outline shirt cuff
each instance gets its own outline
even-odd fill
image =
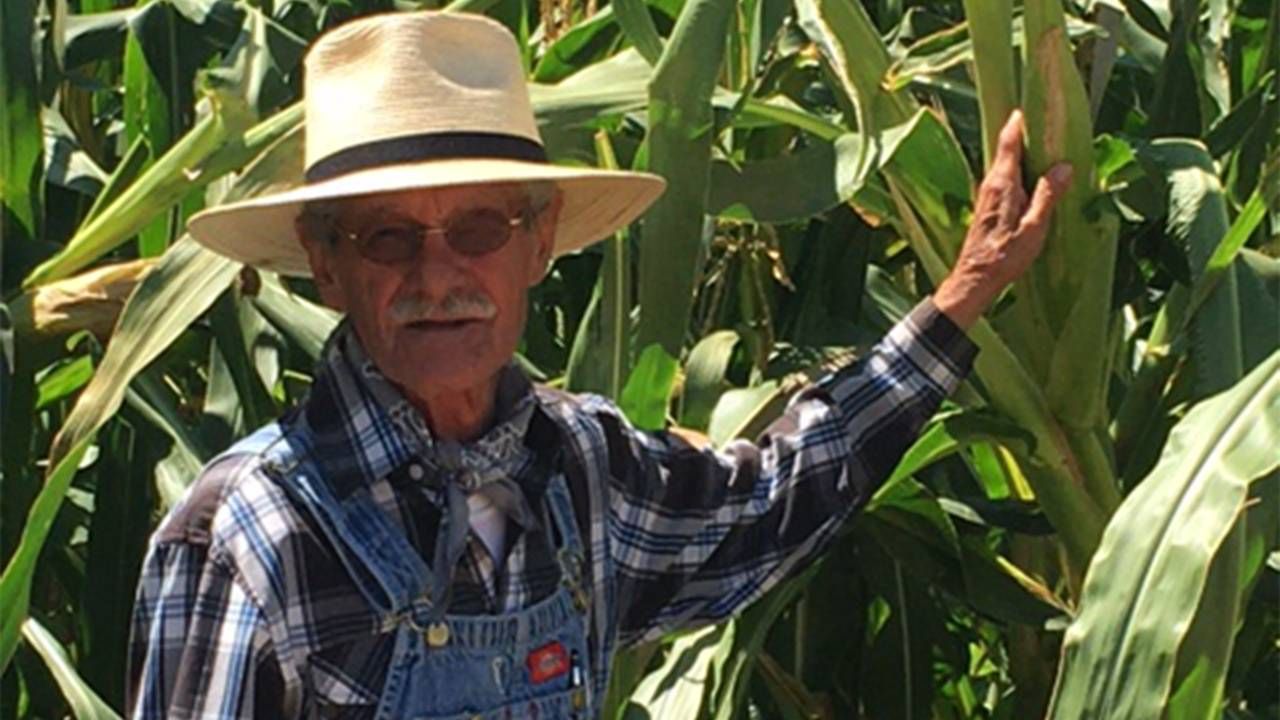
[[[817,386],[829,394],[843,406],[846,396],[857,392],[856,383],[842,382],[846,376],[868,370],[906,377],[914,376],[942,397],[949,395],[971,371],[978,349],[961,328],[935,306],[931,298],[926,298],[891,328],[866,359],[871,366],[858,362],[824,378]]]
[[[934,304],[930,297],[921,301],[903,320],[898,323],[898,327],[908,324],[914,328],[918,339],[939,362],[945,364],[950,372],[954,375],[956,384],[970,373],[978,348],[963,330]]]

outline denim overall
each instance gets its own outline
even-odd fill
[[[463,616],[446,613],[450,588],[440,583],[452,573],[432,573],[403,533],[366,492],[357,492],[342,501],[335,498],[330,487],[305,462],[280,478],[287,492],[316,519],[368,601],[382,619],[382,631],[395,634],[394,647],[375,717],[381,719],[441,720],[458,718],[513,719],[592,717],[585,615],[589,600],[582,584],[584,552],[563,473],[554,473],[543,499],[559,539],[557,551],[562,579],[554,593],[524,610],[497,615]],[[449,512],[442,520],[438,545],[448,534]]]

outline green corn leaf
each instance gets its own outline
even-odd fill
[[[605,49],[613,46],[619,34],[615,10],[612,4],[567,29],[544,49],[530,76],[531,81],[546,84],[555,83],[581,71],[586,71],[603,61]],[[536,50],[536,36],[532,41]]]
[[[72,69],[97,60],[118,58],[123,50],[128,31],[128,23],[137,10],[130,8],[97,12],[83,12],[83,7],[81,13],[68,15],[65,23],[62,65],[64,69]]]
[[[140,38],[149,25],[152,33],[172,34],[172,27],[156,28],[157,19],[145,24],[132,24],[126,39],[122,63],[124,135],[133,147],[142,146],[145,156],[143,163],[148,163],[171,147],[176,129],[171,126],[177,121],[162,79],[156,76],[147,61]],[[155,218],[138,231],[139,254],[145,258],[160,255],[171,239],[170,224],[171,214],[164,214]],[[85,222],[99,214],[109,200],[114,200],[124,188],[108,184],[112,191],[109,197],[106,192],[101,195]],[[174,21],[171,8],[159,10],[152,8],[150,12],[158,14],[161,25],[170,26]],[[177,72],[177,61],[166,65],[169,72]],[[130,185],[139,173],[134,173]],[[176,96],[176,88],[170,92]]]
[[[1167,709],[1167,717],[1171,720],[1192,720],[1214,716],[1222,706],[1225,682],[1234,647],[1237,624],[1245,600],[1243,576],[1247,529],[1243,519],[1233,525],[1211,562],[1206,573],[1200,606],[1211,611],[1196,613],[1179,646]]]
[[[312,360],[318,359],[325,342],[341,318],[337,312],[312,302],[289,291],[274,273],[258,273],[262,283],[252,301],[259,311],[283,334],[298,346]]]
[[[682,635],[673,643],[663,664],[641,681],[629,702],[652,718],[686,718],[701,717],[729,720],[740,705],[749,687],[747,680],[769,631],[781,613],[793,604],[814,573],[810,570],[771,591],[737,617],[726,622]]]
[[[119,720],[119,716],[88,684],[77,672],[74,665],[61,644],[45,627],[33,619],[27,619],[22,626],[22,633],[26,641],[44,661],[50,673],[61,690],[76,720]]]
[[[1227,231],[1220,234],[1221,238],[1208,257],[1204,259],[1203,250],[1197,250],[1197,260],[1203,259],[1203,266],[1197,262],[1197,271],[1184,318],[1184,323],[1190,323],[1199,309],[1212,294],[1218,282],[1226,276],[1236,258],[1244,248],[1245,244],[1262,223],[1268,206],[1280,203],[1280,152],[1276,152],[1268,163],[1267,170],[1259,184]],[[1217,233],[1220,223],[1216,222],[1199,234],[1202,241],[1210,241]],[[1219,185],[1216,190],[1216,199],[1211,203],[1220,207],[1222,190]]]
[[[1034,450],[1034,437],[1003,417],[986,409],[971,410],[957,410],[940,413],[930,420],[913,444],[906,451],[890,476],[881,487],[878,493],[890,492],[893,485],[906,479],[927,467],[976,443],[995,442],[1003,446],[1018,448],[1025,457]]]
[[[899,193],[923,226],[925,239],[929,241],[929,253],[937,258],[925,263],[935,282],[940,281],[946,270],[953,265],[964,239],[970,212],[972,179],[963,152],[955,138],[934,113],[921,108],[907,122],[885,128],[879,135],[880,168],[895,194]],[[935,266],[940,261],[945,267]],[[905,211],[900,217],[907,219]]]
[[[1009,560],[988,548],[980,538],[966,534],[960,536],[964,580],[963,593],[977,610],[1001,621],[1041,627],[1050,619],[1070,618],[1071,610],[1042,581],[1031,576]]]
[[[638,332],[639,348],[658,343],[673,357],[679,355],[692,306],[692,289],[704,255],[704,224],[712,148],[715,132],[711,101],[724,50],[726,34],[735,4],[730,0],[689,0],[683,8],[649,84],[649,134],[647,140],[649,169],[665,177],[669,187],[645,216],[640,267],[639,303],[643,309]]]
[[[806,720],[823,717],[826,704],[816,694],[809,691],[796,677],[789,673],[765,651],[756,657],[756,666],[774,701],[782,711],[784,720]]]
[[[827,142],[835,142],[848,133],[844,128],[824,117],[804,109],[785,96],[775,96],[763,99],[747,97],[744,101],[741,95],[720,89],[716,93],[712,101],[717,110],[728,112],[736,108],[735,127],[748,127],[752,124],[763,125],[786,124],[809,133]]]
[[[42,378],[37,385],[36,410],[40,410],[76,392],[90,380],[94,371],[92,359],[86,354],[71,360],[65,361]]]
[[[1153,142],[1144,153],[1164,174],[1168,190],[1168,215],[1166,226],[1169,234],[1184,247],[1192,270],[1196,291],[1201,295],[1194,316],[1184,316],[1190,335],[1196,375],[1195,391],[1197,398],[1220,391],[1236,382],[1243,373],[1243,339],[1241,335],[1241,315],[1236,276],[1228,267],[1239,248],[1223,247],[1223,242],[1242,243],[1241,237],[1230,234],[1224,192],[1207,149],[1199,141],[1171,139]]]
[[[149,422],[173,441],[173,449],[171,453],[175,463],[189,471],[188,479],[193,479],[204,463],[213,457],[214,453],[208,446],[203,436],[191,430],[181,416],[175,395],[156,370],[152,367],[136,376],[126,394],[126,401],[137,416]]]
[[[935,496],[920,483],[908,477],[891,485],[881,486],[868,502],[864,512],[868,530],[883,545],[890,545],[894,536],[902,535],[924,545],[940,564],[960,559],[961,553],[958,534],[950,518],[939,505]],[[940,570],[939,576],[945,573]]]
[[[174,245],[139,285],[123,311],[113,339],[93,380],[81,395],[55,441],[50,457],[51,471],[30,512],[19,545],[0,579],[0,666],[5,667],[12,656],[27,607],[34,565],[80,461],[100,427],[121,407],[129,381],[192,323],[224,290],[239,269],[239,264],[205,249],[188,238]]]
[[[834,83],[854,106],[859,130],[868,134],[906,122],[918,108],[907,92],[884,92],[881,84],[891,68],[889,52],[861,2],[839,2],[831,0],[797,0],[796,7],[800,27],[817,46]]]
[[[1062,537],[1073,571],[1081,576],[1105,523],[1106,506],[1100,505],[1099,496],[1091,493],[1092,483],[1109,492],[1103,498],[1111,504],[1117,501],[1110,467],[1082,468],[1078,454],[1082,450],[1095,450],[1094,436],[1087,435],[1086,441],[1080,441],[1053,416],[1047,399],[1018,356],[995,332],[991,324],[983,318],[967,333],[981,351],[975,361],[975,374],[986,386],[993,406],[1013,419],[1034,435],[1036,452],[1024,470],[1044,508]],[[935,279],[940,280],[948,269],[934,248],[930,235],[895,183],[890,181],[889,186],[898,219],[910,239],[923,268]]]
[[[1265,359],[1280,343],[1280,259],[1270,257],[1256,250],[1245,248],[1240,251],[1233,266],[1237,281],[1237,295],[1242,308],[1241,319],[1241,329],[1243,356],[1243,367],[1246,372]]]
[[[864,187],[871,167],[860,134],[846,132],[833,142],[816,142],[795,153],[737,165],[717,160],[712,166],[708,211],[723,218],[774,223],[801,220],[826,211],[850,199]]]
[[[49,183],[91,197],[100,191],[107,179],[107,174],[84,149],[75,133],[59,111],[46,107],[42,112],[46,150],[45,180]]]
[[[219,298],[241,268],[241,264],[205,249],[188,236],[172,246],[136,288],[124,308],[100,366],[54,440],[49,457],[50,471],[30,510],[18,546],[0,578],[0,670],[9,665],[27,612],[35,564],[81,460],[104,423],[120,409],[131,381]],[[240,181],[228,193],[229,201],[246,196],[250,192],[273,186],[267,178],[274,178],[296,166],[296,147],[285,137],[246,169]]]
[[[142,137],[135,139],[108,178],[102,189],[94,198],[94,202],[86,216],[84,222],[91,220],[120,195],[119,194],[137,179],[150,159],[149,148]]]
[[[663,429],[666,425],[667,411],[679,368],[677,361],[665,352],[661,346],[653,344],[640,353],[634,368],[621,394],[620,406],[630,421],[638,428],[652,430]]]
[[[1118,720],[1160,718],[1171,691],[1175,657],[1204,595],[1209,568],[1243,511],[1251,480],[1275,470],[1280,460],[1274,449],[1280,446],[1280,352],[1274,354],[1232,388],[1196,405],[1175,428],[1155,469],[1127,498],[1110,522],[1087,576],[1078,616],[1067,632],[1050,718],[1104,717]],[[1220,618],[1220,627],[1230,628],[1234,618]],[[1220,612],[1217,607],[1204,607],[1204,612]]]
[[[1090,104],[1083,82],[1075,67],[1060,0],[1029,0],[1025,5],[1025,50],[1023,100],[1027,130],[1026,168],[1037,177],[1058,161],[1069,161],[1074,169],[1072,184],[1056,206],[1042,256],[1015,288],[1017,300],[1009,311],[1014,346],[1044,390],[1053,413],[1072,432],[1079,433],[1106,426],[1105,388],[1109,370],[1112,317],[1110,303],[1117,245],[1117,221],[1112,213],[1091,206],[1096,190]],[[1108,481],[1112,473],[1104,467],[1088,467],[1085,476],[1101,476]]]
[[[720,397],[730,386],[725,377],[734,352],[741,339],[738,333],[732,330],[721,330],[708,335],[698,342],[690,352],[685,367],[685,378],[681,403],[680,426],[705,431]]]
[[[731,621],[732,631],[724,636],[711,664],[713,683],[708,688],[707,698],[715,713],[710,716],[716,720],[732,720],[743,703],[750,688],[749,680],[769,634],[783,612],[794,606],[796,599],[813,578],[817,568],[810,569],[772,589]]]
[[[869,644],[863,648],[866,690],[863,700],[869,716],[880,718],[900,718],[904,720],[924,720],[931,717],[930,700],[934,694],[935,679],[930,671],[936,643],[948,639],[940,612],[930,597],[925,583],[910,574],[890,550],[878,551],[874,546],[863,550],[871,570],[867,575],[873,589],[885,601],[888,615],[876,630]]]
[[[1172,0],[1167,3],[1172,15],[1172,21],[1160,70],[1156,78],[1151,110],[1151,121],[1155,134],[1198,137],[1202,132],[1209,113],[1208,98],[1208,79],[1196,60],[1201,51],[1200,22],[1201,0]]]
[[[753,438],[783,411],[790,396],[798,390],[798,384],[775,381],[767,381],[754,386],[729,390],[721,395],[708,423],[708,435],[715,446],[720,446],[732,439],[741,437]]]
[[[602,115],[618,114],[643,108],[647,101],[647,83],[653,70],[635,50],[627,50],[592,65],[554,84],[535,82],[529,84],[530,100],[548,148],[554,148],[556,137],[567,130],[587,123]]]
[[[31,39],[35,31],[35,4],[28,2],[0,3],[0,94],[0,192],[0,236],[8,243],[29,242],[38,236],[41,228],[43,185],[43,136],[37,87],[36,68]]]
[[[127,404],[121,408],[119,419],[104,426],[97,440],[101,452],[91,468],[83,474],[93,478],[94,486],[92,514],[88,519],[83,575],[84,586],[93,590],[80,601],[81,625],[76,629],[77,671],[114,706],[123,706],[125,688],[120,678],[129,650],[130,621],[140,568],[134,562],[123,563],[120,558],[143,558],[152,529],[154,466],[167,455],[167,439],[157,429],[146,426]]]
[[[914,581],[928,584],[967,601],[977,611],[1004,622],[1029,624],[1037,627],[1050,619],[1070,615],[1067,607],[1048,587],[985,546],[979,535],[958,532],[956,519],[968,520],[955,511],[955,502],[936,497],[919,483],[909,479],[879,493],[867,511],[853,523],[854,536],[872,541],[896,560]]]
[[[251,128],[247,110],[234,98],[211,96],[214,110],[92,220],[80,228],[64,250],[35,269],[23,283],[27,288],[65,277],[85,267],[119,245],[148,224],[151,220],[187,195],[194,186],[202,186],[250,161],[300,121],[300,105],[284,111]]]
[[[923,270],[936,283],[945,276],[966,231],[970,199],[968,166],[953,137],[928,111],[922,111],[907,94],[886,92],[880,82],[889,66],[889,54],[861,4],[821,0],[800,0],[797,7],[801,27],[817,46],[825,63],[836,76],[833,83],[858,107],[860,125],[875,132],[877,160],[885,181],[883,193],[869,183],[854,203],[892,221],[909,241]],[[985,319],[968,333],[981,350],[975,362],[975,373],[987,390],[992,405],[1035,436],[1035,457],[1025,459],[1024,472],[1065,544],[1074,577],[1082,574],[1105,523],[1106,513],[1085,485],[1093,482],[1115,494],[1110,467],[1081,467],[1074,438],[1055,416],[1044,388],[1047,382],[1024,364],[1029,352],[1021,346],[1010,346]],[[1079,328],[1062,342],[1102,331],[1084,326],[1091,318],[1102,326],[1109,324],[1110,264],[1102,277],[1085,281],[1086,289],[1105,283],[1106,291],[1081,303],[1080,313],[1101,309],[1102,315],[1078,318]],[[1094,459],[1106,456],[1096,448],[1096,430],[1090,429],[1078,443]],[[1096,377],[1081,395],[1101,394],[1102,378]],[[1078,354],[1095,345],[1063,345]],[[1048,348],[1037,347],[1035,352],[1048,355],[1054,339],[1047,337]],[[1039,307],[1021,296],[1016,306]],[[1079,281],[1076,268],[1060,271]],[[1087,98],[1083,98],[1084,122],[1088,122]],[[1091,137],[1083,150],[1092,159]]]
[[[230,398],[237,413],[243,420],[245,430],[261,427],[276,417],[279,412],[250,355],[251,338],[246,337],[241,302],[233,289],[227,289],[214,304],[209,314],[209,322],[221,361],[225,365],[230,381]]]
[[[575,337],[566,369],[566,387],[573,391],[592,391],[616,399],[620,396],[630,365],[631,310],[632,306],[631,256],[628,232],[624,229],[604,241],[603,258],[586,316]],[[594,136],[600,166],[609,169],[618,169],[617,159],[607,133],[601,131]]]
[[[653,65],[659,64],[663,51],[663,44],[650,16],[645,0],[614,0],[610,5],[614,10],[620,27],[646,61]]]
[[[1210,152],[1215,158],[1219,158],[1239,147],[1258,124],[1268,109],[1280,101],[1277,95],[1280,91],[1280,77],[1275,70],[1268,70],[1256,86],[1233,106],[1231,110],[1216,120],[1210,127],[1204,137],[1204,141]]]
[[[1167,41],[1169,37],[1169,32],[1165,22],[1151,7],[1146,0],[1118,0],[1124,9],[1138,26],[1160,40]]]
[[[966,23],[972,42],[974,74],[980,98],[984,167],[989,167],[994,156],[1000,130],[1009,115],[1017,105],[1018,91],[1013,52],[1013,0],[964,0]]]
[[[651,661],[662,647],[661,641],[653,641],[620,648],[615,656],[611,667],[608,692],[603,705],[602,717],[614,720],[627,720],[630,707],[630,699],[635,693],[639,683],[643,681]]]
[[[648,718],[671,717],[687,718],[702,717],[707,714],[704,697],[708,692],[712,662],[722,645],[731,645],[734,620],[725,624],[711,626],[682,635],[673,642],[662,665],[642,680],[628,701]]]

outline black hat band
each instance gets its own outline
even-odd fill
[[[480,132],[434,132],[383,139],[349,147],[324,157],[306,169],[305,178],[308,183],[316,183],[349,173],[384,166],[431,160],[464,159],[505,159],[541,163],[547,163],[545,150],[540,144],[521,136]]]

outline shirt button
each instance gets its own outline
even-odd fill
[[[409,465],[408,471],[411,478],[419,481],[423,479],[425,475],[425,470],[419,463],[413,463]]]

